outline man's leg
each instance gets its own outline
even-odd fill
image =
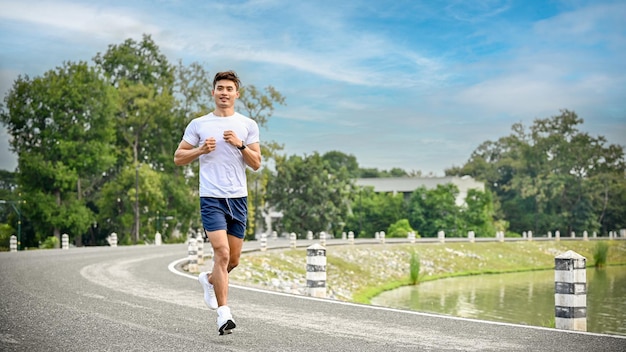
[[[230,258],[230,247],[228,237],[225,230],[218,230],[216,231],[206,232],[214,252],[213,261],[214,261],[212,271],[209,277],[209,282],[213,285],[217,301],[219,306],[227,305],[228,291],[228,277]]]

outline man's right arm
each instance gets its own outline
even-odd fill
[[[179,145],[174,155],[174,161],[175,165],[180,166],[186,165],[192,162],[196,159],[202,154],[203,154],[200,148],[195,148],[194,146],[183,140],[182,140]]]

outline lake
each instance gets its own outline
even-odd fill
[[[554,270],[529,272],[461,277],[444,279],[421,283],[415,286],[407,286],[383,293],[371,300],[371,304],[383,306],[476,319],[539,326],[554,326]],[[587,332],[626,335],[626,266],[610,266],[602,269],[588,268],[586,273],[588,286],[587,299]]]

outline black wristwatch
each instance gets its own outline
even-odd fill
[[[242,150],[246,148],[246,144],[242,141],[242,145],[239,147],[237,147],[237,149]]]

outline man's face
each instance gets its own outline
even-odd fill
[[[213,90],[213,95],[216,105],[220,108],[229,108],[234,107],[235,101],[239,96],[239,93],[234,82],[229,80],[221,80],[217,81]]]

